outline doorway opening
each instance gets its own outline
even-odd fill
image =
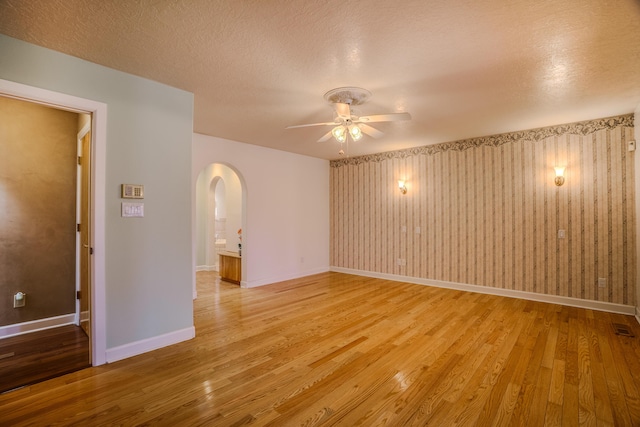
[[[0,118],[6,125],[0,129],[3,155],[0,159],[0,198],[3,204],[0,219],[0,270],[4,272],[0,287],[1,294],[15,295],[12,308],[8,298],[1,302],[0,323],[5,339],[0,344],[3,356],[0,366],[0,390],[6,390],[90,366],[88,285],[89,281],[88,250],[84,250],[76,236],[83,236],[82,241],[88,248],[89,217],[90,135],[91,115],[62,110],[22,100],[0,96]],[[11,340],[11,332],[16,330],[27,335]],[[84,127],[83,136],[78,136],[78,130]],[[81,323],[80,306],[85,315]],[[76,291],[81,284],[84,292]]]
[[[106,363],[106,356],[104,256],[106,117],[106,104],[0,79],[0,97],[14,102],[18,101],[84,118],[85,122],[80,133],[76,127],[71,144],[72,155],[67,166],[75,169],[66,175],[53,173],[53,182],[69,180],[73,185],[71,190],[61,188],[59,197],[69,198],[73,201],[64,208],[70,211],[66,221],[71,225],[34,227],[49,215],[52,207],[60,205],[57,199],[47,201],[48,194],[45,190],[39,197],[31,191],[34,186],[23,184],[23,188],[13,185],[8,181],[0,182],[0,209],[19,211],[24,208],[25,200],[19,196],[32,197],[27,202],[44,208],[39,217],[24,220],[27,224],[27,233],[35,234],[36,241],[45,242],[63,229],[73,262],[46,270],[43,261],[48,260],[57,251],[53,247],[37,258],[16,254],[16,260],[31,263],[32,268],[21,275],[16,275],[6,286],[19,288],[27,285],[30,273],[43,267],[48,275],[45,282],[50,282],[58,276],[70,276],[64,292],[67,306],[69,294],[72,300],[71,307],[51,309],[52,303],[50,294],[40,290],[25,292],[25,307],[37,308],[36,312],[18,319],[6,320],[0,326],[0,344],[7,344],[11,341],[23,341],[37,334],[53,333],[53,327],[62,333],[62,324],[68,333],[71,326],[82,325],[87,333],[82,332],[81,336],[91,336],[84,345],[90,350],[91,358],[90,365],[96,366]],[[36,158],[25,160],[41,172],[52,167],[51,156],[58,156],[58,151],[43,153],[29,145],[30,140],[22,140],[19,149]],[[76,183],[81,186],[82,172],[76,172],[76,135],[87,159],[85,163],[85,191],[75,188]],[[0,351],[0,362],[10,364],[17,351]],[[82,269],[79,255],[84,248],[89,255]],[[83,193],[84,214],[76,206],[76,199]],[[77,286],[81,286],[80,276],[86,275],[84,292],[77,293]],[[86,234],[76,240],[76,233],[82,229],[83,222]],[[10,226],[6,220],[0,227],[0,234]],[[84,215],[85,219],[79,226],[75,215]],[[86,297],[86,303],[76,302],[76,296]],[[13,307],[7,310],[2,309],[16,316]],[[46,190],[53,184],[44,182]],[[17,214],[16,218],[26,218]],[[3,250],[3,255],[10,253]]]
[[[245,273],[246,269],[244,245],[246,241],[243,226],[245,214],[245,194],[243,181],[239,173],[230,166],[219,163],[212,163],[201,171],[196,182],[196,271],[215,271],[219,273],[225,266],[225,257],[233,258],[234,268],[238,269],[237,276],[229,279],[242,284],[245,280]],[[222,258],[223,265],[219,264]]]

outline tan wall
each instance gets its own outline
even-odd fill
[[[0,326],[75,312],[75,199],[77,114],[54,109],[0,96]],[[26,307],[13,309],[13,294],[18,291],[27,292]]]
[[[632,305],[635,301],[635,271],[634,154],[628,151],[627,142],[633,139],[633,115],[473,139],[369,156],[331,161],[331,266],[422,278]],[[554,185],[555,165],[566,166],[566,183],[560,187]],[[408,193],[402,196],[397,187],[397,179],[407,179]],[[597,288],[598,277],[607,278],[607,288]],[[566,239],[556,238],[560,229],[566,230]],[[397,266],[398,258],[406,260],[406,266]]]

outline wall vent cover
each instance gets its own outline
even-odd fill
[[[635,337],[635,336],[630,330],[628,326],[623,324],[617,323],[613,323],[613,326],[616,334],[618,335],[630,337]]]

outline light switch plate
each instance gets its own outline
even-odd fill
[[[121,212],[121,216],[130,218],[133,217],[144,217],[144,203],[136,203],[122,202]]]

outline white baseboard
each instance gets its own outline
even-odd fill
[[[201,266],[196,266],[196,271],[217,271],[218,269],[217,265],[199,265]]]
[[[245,288],[252,288],[266,285],[299,278],[312,275],[327,272],[331,269],[324,267],[321,268],[311,269],[300,272],[288,274],[272,277],[267,279],[255,280],[249,282],[247,281],[241,281],[240,287]]]
[[[636,319],[640,324],[640,307],[636,307],[635,311],[635,315]]]
[[[3,326],[0,327],[0,339],[23,334],[57,327],[72,324],[76,324],[77,315],[74,313],[63,315],[15,324]]]
[[[606,302],[543,294],[521,291],[488,287],[454,282],[441,281],[398,275],[365,271],[338,267],[330,267],[331,271],[390,280],[417,284],[486,294],[536,301],[601,311],[610,312],[628,315],[637,315],[638,309],[633,306]]]
[[[154,337],[149,338],[131,343],[112,348],[106,350],[106,362],[110,363],[127,358],[168,346],[191,339],[195,337],[195,326]]]

